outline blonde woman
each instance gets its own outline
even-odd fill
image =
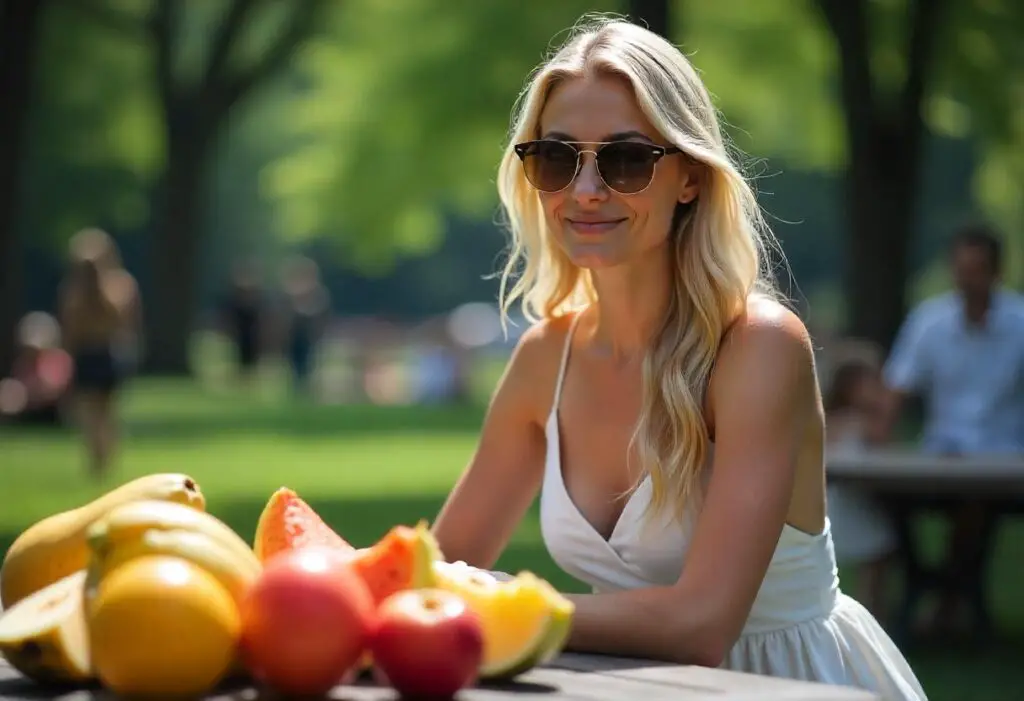
[[[502,285],[503,308],[520,299],[534,324],[522,337],[492,399],[477,450],[436,520],[435,534],[448,559],[490,569],[538,491],[543,539],[555,562],[594,591],[572,597],[576,606],[570,649],[668,660],[872,689],[887,699],[920,700],[926,696],[903,656],[867,610],[840,590],[825,505],[823,410],[808,335],[802,322],[775,298],[766,253],[769,239],[753,193],[727,152],[711,101],[694,68],[672,44],[637,25],[601,18],[582,23],[565,46],[534,74],[519,103],[509,145],[500,166],[497,184],[512,236],[512,253]]]
[[[97,229],[86,229],[75,235],[70,244],[71,256],[70,270],[60,289],[60,318],[65,348],[73,360],[72,394],[78,421],[84,433],[90,472],[97,479],[107,474],[118,438],[116,410],[117,393],[134,364],[140,323],[141,306],[135,278],[121,266],[116,244],[106,233]]]

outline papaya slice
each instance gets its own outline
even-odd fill
[[[281,487],[272,494],[259,518],[255,534],[253,550],[260,561],[265,562],[279,552],[310,546],[318,546],[334,548],[344,551],[355,551],[354,547],[328,525],[323,520],[309,504],[299,497],[295,491],[286,487]]]
[[[414,527],[403,525],[394,526],[373,546],[357,550],[351,555],[353,567],[365,581],[377,605],[392,594],[407,589],[433,587],[436,581],[433,562],[443,559],[437,543],[423,520]]]

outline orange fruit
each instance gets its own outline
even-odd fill
[[[100,681],[115,694],[123,696],[196,697],[206,694],[223,679],[236,660],[241,625],[237,606],[228,591],[212,575],[190,561],[173,556],[153,555],[131,560],[107,573],[100,582],[88,613],[93,667]]]

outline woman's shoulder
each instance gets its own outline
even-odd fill
[[[506,374],[509,380],[523,385],[532,393],[531,401],[535,404],[539,416],[545,416],[550,408],[550,402],[561,363],[562,354],[576,313],[543,319],[531,324],[520,337],[512,354]]]
[[[778,348],[782,352],[787,352],[801,355],[812,352],[810,335],[806,326],[797,313],[776,298],[759,294],[748,297],[745,308],[727,328],[722,343],[723,350],[737,346],[770,346]]]
[[[712,377],[713,383],[722,384],[723,378],[739,378],[741,382],[753,375],[770,375],[808,378],[814,375],[813,347],[806,325],[794,311],[778,300],[764,296],[751,296],[745,308],[727,328],[719,348]]]
[[[104,287],[109,299],[119,306],[129,306],[134,304],[138,296],[138,285],[134,276],[126,270],[115,270],[108,273],[104,283]]]

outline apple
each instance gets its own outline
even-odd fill
[[[377,626],[372,636],[370,645],[376,675],[406,698],[449,698],[461,689],[475,683],[484,652],[484,636],[480,619],[456,593],[438,589],[427,588],[404,590],[393,594],[380,603],[377,612]]]
[[[320,696],[347,679],[367,648],[374,625],[374,602],[367,585],[351,566],[349,558],[339,551],[318,547],[308,547],[279,553],[270,559],[243,599],[240,607],[242,630],[240,647],[243,663],[256,680],[286,695],[303,696]]]

